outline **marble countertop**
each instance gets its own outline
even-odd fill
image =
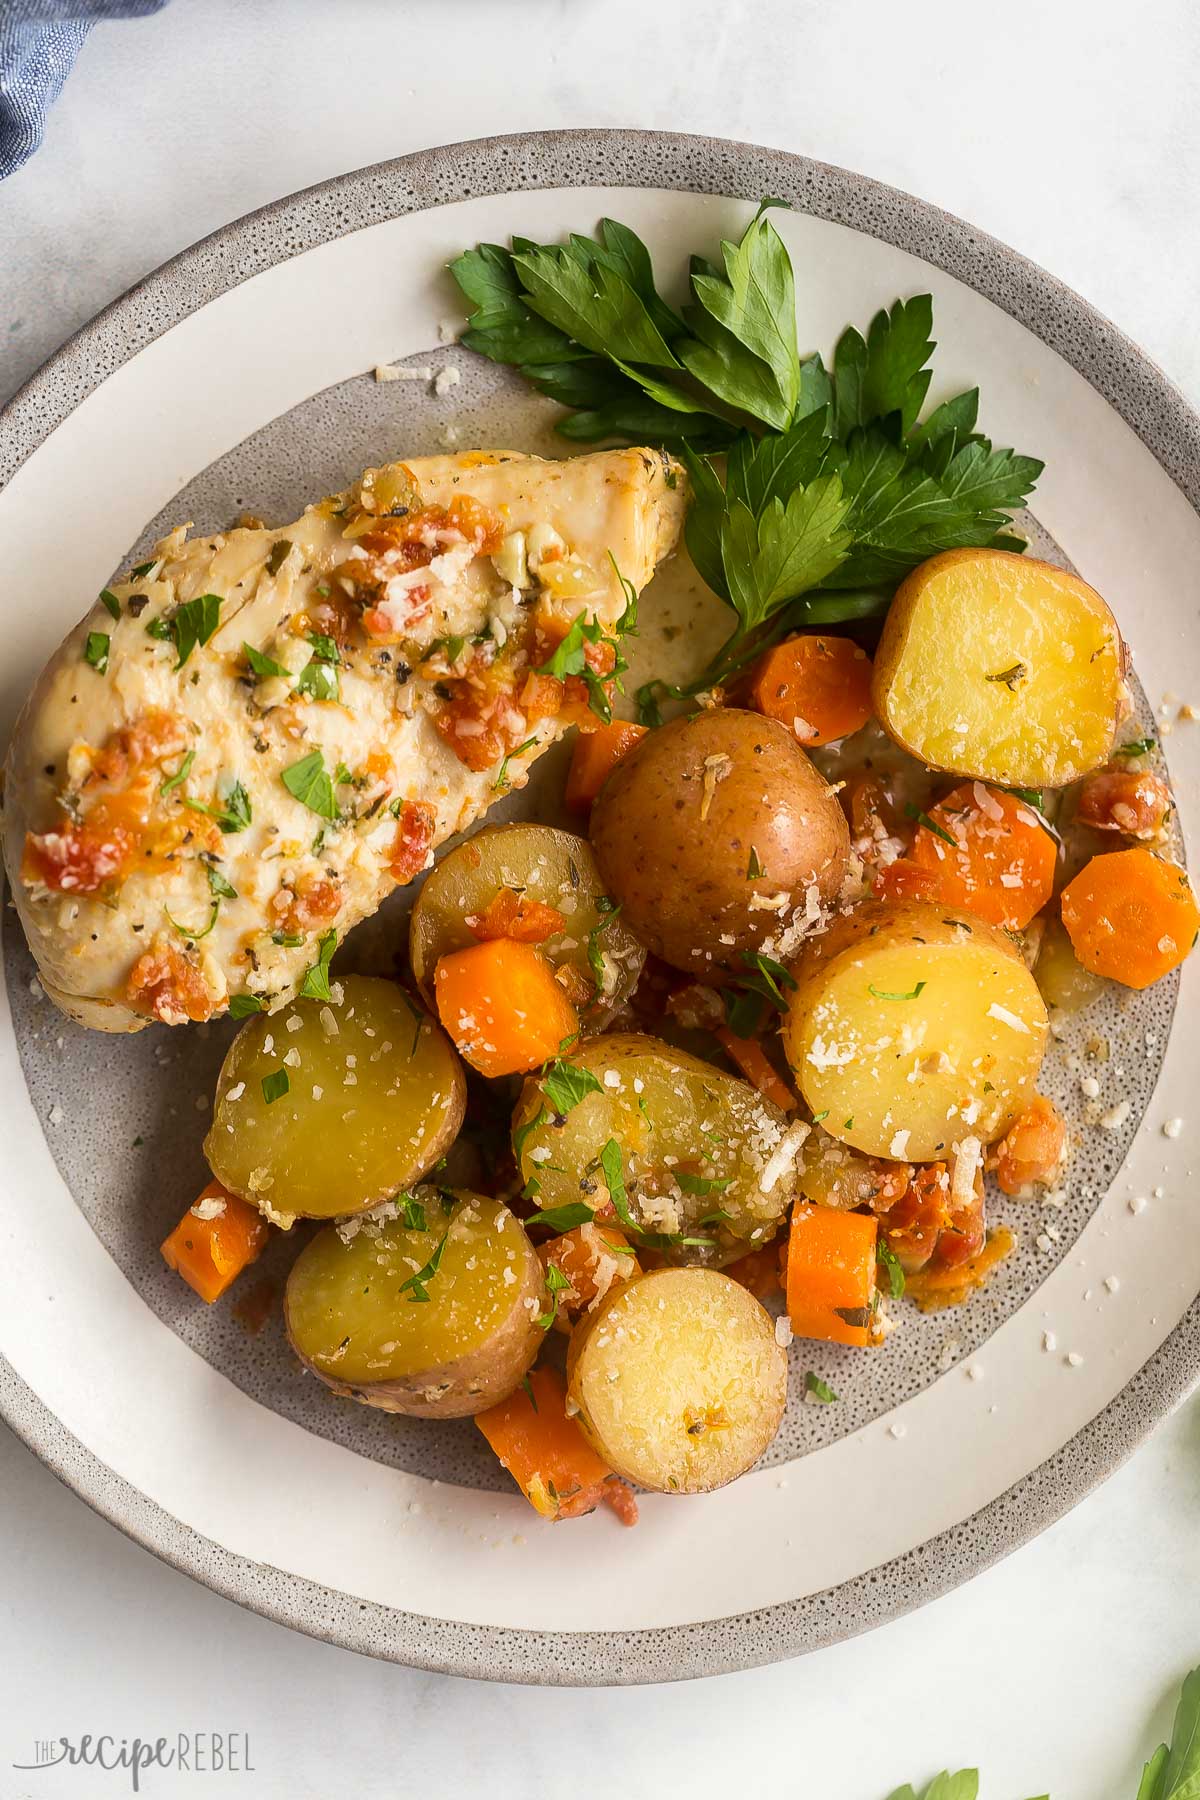
[[[0,191],[0,400],[99,308],[163,260],[234,216],[329,175],[431,144],[503,131],[588,124],[654,126],[756,140],[843,164],[917,193],[995,233],[1066,280],[1141,343],[1195,401],[1200,401],[1200,341],[1191,316],[1200,281],[1200,114],[1194,104],[1200,16],[1188,0],[1158,0],[1149,17],[1108,0],[1063,0],[1038,10],[1035,32],[950,0],[903,8],[878,0],[663,0],[654,8],[626,0],[352,0],[178,0],[157,18],[97,28],[54,114],[42,152]],[[984,1800],[1133,1800],[1142,1758],[1166,1730],[1181,1675],[1200,1658],[1200,1400],[1162,1427],[1126,1468],[1050,1532],[955,1594],[882,1630],[795,1663],[671,1688],[551,1693],[416,1674],[310,1641],[242,1611],[157,1562],[87,1510],[0,1427],[0,1795],[65,1800],[128,1792],[127,1777],[70,1770],[17,1774],[37,1738],[91,1731],[150,1738],[182,1730],[248,1733],[253,1774],[147,1776],[150,1796],[238,1792],[293,1800],[445,1795],[506,1800],[550,1793],[721,1796],[747,1785],[809,1800],[876,1800],[947,1765],[979,1764]]]

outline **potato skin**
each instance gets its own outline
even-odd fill
[[[1045,1043],[1047,1016],[1040,994],[1011,936],[965,911],[917,900],[867,901],[806,944],[792,968],[795,981],[782,1029],[785,1050],[802,1093],[832,1136],[869,1156],[921,1162],[944,1154],[955,1139],[971,1134],[987,1144],[1000,1135],[1030,1098]],[[864,976],[870,962],[898,954],[904,991],[895,992],[895,970],[881,992]],[[926,1000],[907,987],[912,976],[930,991]],[[953,964],[936,954],[945,948],[957,952]]]
[[[758,1300],[736,1281],[712,1269],[659,1269],[616,1288],[575,1328],[568,1350],[568,1390],[582,1430],[615,1472],[647,1489],[665,1493],[700,1493],[726,1485],[751,1467],[776,1435],[786,1403],[788,1356],[775,1337],[774,1322]]]
[[[510,1396],[537,1357],[546,1337],[536,1320],[546,1303],[544,1273],[535,1249],[514,1217],[499,1203],[465,1193],[459,1201],[495,1210],[519,1245],[514,1284],[504,1289],[505,1313],[483,1342],[456,1355],[436,1358],[421,1367],[377,1379],[342,1380],[302,1346],[297,1314],[298,1285],[307,1273],[305,1259],[332,1250],[338,1227],[326,1226],[294,1263],[285,1291],[284,1318],[289,1343],[302,1363],[335,1393],[380,1410],[414,1417],[444,1419],[472,1416]],[[440,1272],[430,1283],[430,1303],[436,1305]],[[419,1308],[421,1323],[430,1317],[427,1307]],[[354,1253],[354,1241],[344,1247],[349,1256]]]
[[[784,726],[749,711],[719,708],[670,722],[648,734],[613,770],[596,801],[591,818],[591,841],[608,890],[622,905],[624,918],[646,947],[674,966],[707,980],[719,981],[744,969],[743,953],[756,951],[783,927],[814,885],[823,904],[839,891],[849,861],[849,827],[826,782]],[[781,895],[787,896],[784,906],[751,905]],[[763,873],[748,878],[752,855]]]
[[[897,743],[931,768],[1012,787],[1063,787],[1104,762],[1127,703],[1123,684],[1129,655],[1111,610],[1100,595],[1077,576],[1032,557],[989,548],[963,548],[942,553],[916,568],[901,584],[888,611],[875,658],[872,695],[877,717]],[[1026,671],[1010,685],[1003,682],[1002,671],[1018,668]]]

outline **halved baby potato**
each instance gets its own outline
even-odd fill
[[[421,1417],[448,1418],[472,1415],[510,1396],[534,1361],[545,1337],[537,1318],[545,1311],[546,1295],[541,1263],[522,1226],[500,1201],[465,1192],[420,1189],[397,1199],[367,1219],[320,1230],[294,1263],[285,1292],[285,1320],[289,1340],[300,1359],[333,1391],[387,1411]]]
[[[922,901],[867,901],[808,944],[794,968],[796,983],[782,1027],[785,1050],[805,1100],[830,1134],[868,1155],[907,1161],[933,1160],[968,1135],[988,1144],[1001,1134],[1032,1097],[1046,1042],[1047,1008],[1012,938],[970,914]]]
[[[411,916],[409,952],[415,978],[425,996],[432,1000],[434,971],[440,958],[479,942],[468,920],[479,921],[505,888],[526,901],[553,908],[563,919],[563,928],[538,945],[556,971],[562,971],[567,994],[589,1025],[596,1026],[630,995],[640,974],[646,953],[608,899],[589,843],[571,833],[541,825],[521,823],[483,829],[443,857],[426,880]]]
[[[1065,786],[1106,761],[1124,705],[1125,648],[1113,615],[1099,594],[1075,575],[1029,557],[992,549],[963,549],[944,552],[921,565],[901,585],[888,612],[875,661],[873,695],[877,715],[893,738],[928,766],[1006,786],[1036,788]]]
[[[527,1079],[513,1118],[513,1144],[520,1174],[540,1210],[587,1205],[617,1222],[634,1226],[653,1247],[683,1262],[717,1264],[734,1259],[774,1236],[796,1191],[796,1152],[808,1127],[789,1125],[785,1115],[748,1084],[658,1040],[637,1034],[613,1033],[583,1043],[546,1076]]]
[[[465,1111],[466,1090],[463,1069],[446,1033],[394,982],[368,976],[348,976],[334,984],[334,1001],[297,1000],[275,1014],[254,1016],[236,1035],[223,1061],[205,1153],[213,1173],[227,1189],[254,1204],[277,1225],[289,1229],[297,1217],[328,1218],[351,1215],[373,1207],[426,1174],[457,1136]]]
[[[568,1392],[582,1430],[613,1470],[648,1490],[666,1493],[699,1493],[720,1487],[744,1473],[770,1444],[781,1422],[786,1401],[788,1358],[775,1336],[775,1323],[760,1302],[737,1282],[713,1269],[656,1270],[616,1290],[576,1327],[568,1351]]]

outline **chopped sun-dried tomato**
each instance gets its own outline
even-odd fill
[[[22,879],[28,886],[41,886],[58,892],[92,894],[124,875],[136,855],[138,842],[129,830],[115,825],[103,830],[82,826],[66,825],[62,831],[39,834],[27,833],[21,868]]]
[[[158,937],[134,965],[126,985],[126,1000],[134,1011],[170,1025],[205,1021],[212,1016],[215,1003],[195,955],[165,937]]]
[[[504,657],[485,667],[474,667],[463,677],[447,684],[452,696],[435,716],[434,723],[439,734],[471,770],[480,773],[491,768],[524,740],[528,731],[528,715],[514,700],[515,673],[511,662]]]
[[[527,943],[540,943],[563,932],[565,928],[564,915],[553,907],[518,894],[510,887],[502,887],[482,914],[467,921],[473,935],[481,941],[497,938],[505,938]]]
[[[1080,787],[1077,809],[1078,820],[1094,829],[1119,832],[1135,838],[1152,838],[1163,829],[1171,813],[1172,799],[1170,788],[1159,776],[1149,772],[1102,770],[1088,776]]]
[[[389,864],[391,876],[399,884],[407,883],[426,865],[432,845],[436,818],[435,809],[423,802],[409,801],[402,803],[397,822],[397,829]]]
[[[1043,1096],[1037,1095],[996,1147],[991,1163],[995,1168],[998,1184],[1006,1194],[1017,1195],[1035,1185],[1052,1186],[1061,1168],[1066,1146],[1066,1124],[1053,1103]]]
[[[339,886],[328,878],[306,878],[292,887],[281,887],[269,902],[273,928],[289,934],[307,934],[332,922],[340,910],[341,894]]]

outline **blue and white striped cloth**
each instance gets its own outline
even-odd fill
[[[0,179],[16,170],[40,145],[49,108],[57,98],[92,24],[101,20],[146,16],[160,10],[167,0],[0,0]]]

